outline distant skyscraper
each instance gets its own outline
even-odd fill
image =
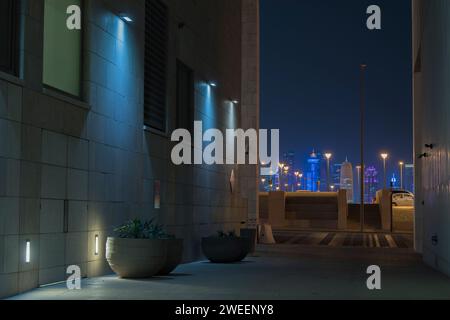
[[[294,168],[295,166],[295,153],[294,151],[290,151],[286,153],[284,153],[283,158],[283,163],[291,168]]]
[[[396,177],[395,173],[393,173],[391,178],[390,179],[390,188],[393,189],[398,189],[400,188],[400,184],[399,184],[400,182],[398,178]]]
[[[320,183],[320,191],[325,192],[330,191],[328,190],[327,171],[327,165],[328,163],[326,158],[323,154],[319,154],[320,160],[321,158],[320,165],[320,173],[319,177]],[[330,182],[329,180],[330,185],[332,185],[331,168],[331,162],[330,165]]]
[[[319,191],[319,187],[321,170],[321,159],[322,159],[321,155],[313,150],[307,162],[306,183],[306,190],[314,192]]]
[[[404,189],[410,192],[414,193],[414,165],[412,164],[407,164],[405,165],[404,174]]]
[[[340,187],[341,191],[343,189],[347,190],[347,199],[348,203],[353,203],[354,201],[353,180],[353,167],[351,163],[350,163],[347,158],[346,161],[341,165],[340,180]]]
[[[365,192],[364,196],[365,200],[365,203],[373,203],[374,199],[375,199],[379,184],[378,177],[378,172],[375,167],[371,166],[368,166],[365,171],[364,175],[365,187]]]
[[[331,167],[331,182],[335,189],[335,190],[339,190],[340,189],[341,179],[341,172],[342,164],[333,164]]]
[[[296,183],[296,178],[294,174],[295,170],[295,153],[293,150],[283,154],[283,163],[287,166],[289,167],[288,175],[287,176],[283,176],[284,181],[283,182],[284,184],[288,183],[288,187],[286,191],[292,191],[295,189],[294,186]],[[282,189],[284,190],[284,185]]]

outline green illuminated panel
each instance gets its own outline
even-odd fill
[[[45,0],[44,35],[43,70],[43,80],[44,84],[62,91],[76,96],[80,96],[81,71],[81,30],[69,30],[66,25],[66,21],[70,15],[66,13],[67,9],[70,5],[81,5],[81,0]]]

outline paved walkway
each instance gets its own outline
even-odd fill
[[[82,282],[82,290],[68,291],[63,284],[42,288],[11,298],[15,299],[149,299],[194,299],[198,300],[219,299],[261,299],[266,300],[291,299],[450,299],[450,279],[422,264],[419,257],[407,249],[368,248],[364,249],[352,248],[308,247],[292,245],[278,245],[274,246],[260,246],[257,255],[249,258],[242,263],[229,265],[213,264],[206,262],[200,262],[182,265],[169,277],[144,280],[123,280],[113,276],[87,279]],[[366,268],[372,264],[378,264],[382,270],[382,291],[369,291],[366,287]]]
[[[284,231],[276,230],[274,233],[274,238],[278,244],[289,244],[312,245],[339,247],[351,247],[374,248],[408,248],[412,249],[414,247],[413,234],[396,234],[377,232],[379,233],[366,233],[344,232],[322,232],[300,231]]]

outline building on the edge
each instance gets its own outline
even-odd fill
[[[171,133],[178,128],[192,128],[194,119],[216,128],[259,129],[259,5],[257,0],[215,0],[177,1],[157,0],[88,1],[76,0],[1,0],[0,17],[0,183],[0,297],[10,296],[47,284],[66,280],[65,266],[80,265],[83,278],[112,273],[105,258],[105,244],[115,227],[132,218],[148,219],[154,218],[176,236],[184,239],[183,262],[195,261],[202,257],[199,245],[201,238],[220,229],[239,229],[243,220],[250,226],[256,226],[258,214],[258,169],[256,165],[201,166],[177,166],[171,163]],[[67,8],[72,5],[80,5],[83,16],[81,30],[66,28]],[[25,262],[25,247],[30,252]]]

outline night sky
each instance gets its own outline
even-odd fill
[[[303,165],[312,149],[333,152],[335,162],[344,162],[346,155],[354,165],[359,163],[359,66],[362,61],[367,64],[366,164],[381,169],[382,164],[379,153],[386,150],[390,155],[388,165],[391,176],[401,160],[411,164],[413,158],[411,40],[411,9],[410,0],[339,0],[261,0],[261,128],[280,129],[281,153],[292,149],[297,155],[297,161]],[[374,3],[382,8],[382,30],[369,31],[366,26],[366,8]]]

